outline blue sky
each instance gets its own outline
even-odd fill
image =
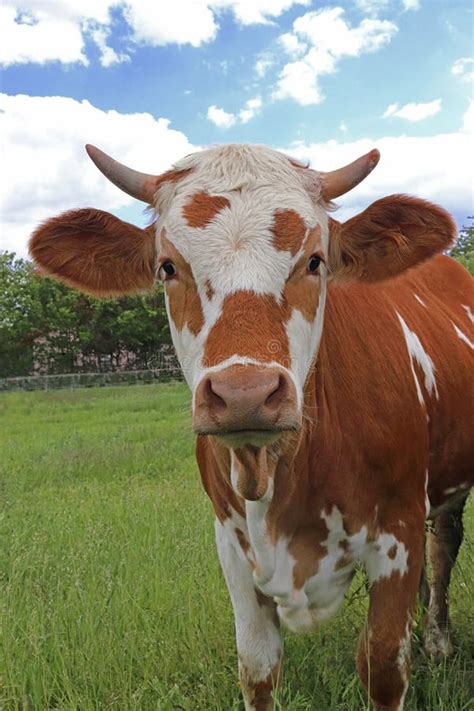
[[[81,146],[91,141],[137,169],[158,173],[185,154],[207,144],[229,142],[264,143],[309,160],[314,168],[333,169],[375,146],[381,149],[383,161],[367,182],[341,200],[340,220],[366,207],[374,199],[393,192],[410,192],[439,202],[452,211],[460,224],[472,210],[472,174],[468,152],[472,147],[472,3],[467,0],[345,0],[338,2],[276,0],[29,0],[4,0],[0,9],[1,115],[4,152],[11,179],[4,182],[2,246],[24,254],[28,234],[40,220],[66,209],[91,204],[143,225],[142,206],[116,191],[90,166]]]

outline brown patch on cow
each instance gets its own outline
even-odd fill
[[[251,670],[245,665],[239,654],[240,680],[241,688],[248,707],[254,711],[270,711],[273,705],[272,691],[280,685],[281,681],[281,667],[280,663],[275,666],[272,671],[264,680],[258,681],[254,681],[252,678]]]
[[[308,261],[312,255],[320,252],[321,245],[320,240],[321,228],[318,226],[310,230],[306,241],[304,252],[293,269],[285,285],[283,292],[284,299],[291,308],[299,310],[307,321],[313,322],[319,304],[320,280],[316,274],[310,274],[308,271]]]
[[[240,528],[236,527],[235,529],[235,533],[241,547],[246,556],[249,551],[250,547],[250,545],[242,530]]]
[[[277,628],[280,626],[280,621],[277,610],[277,606],[273,599],[263,594],[259,589],[255,587],[255,593],[259,606],[268,608],[272,614],[272,618],[273,622]]]
[[[277,250],[282,251],[290,251],[294,257],[301,247],[306,233],[306,226],[304,221],[298,213],[293,210],[277,210],[274,214],[274,220],[272,230],[274,236],[273,243]]]
[[[387,555],[391,560],[395,559],[397,551],[397,546],[398,545],[394,544],[388,549],[387,554]]]
[[[293,571],[293,582],[295,589],[302,589],[307,580],[317,572],[319,565],[321,559],[327,555],[327,549],[320,542],[327,536],[325,522],[321,520],[316,522],[316,527],[311,530],[301,531],[298,536],[293,539],[289,546],[289,552],[296,561]]]
[[[168,195],[171,199],[173,196],[173,192],[171,186],[177,183],[193,172],[193,168],[181,169],[183,170],[173,169],[169,170],[153,178],[152,192],[154,195],[154,202],[160,212],[163,206],[161,200]],[[168,186],[169,191],[165,190]]]
[[[299,310],[307,321],[313,322],[315,318],[319,303],[319,295],[320,291],[319,284],[319,280],[315,277],[304,274],[299,274],[294,277],[289,279],[285,285],[283,295],[286,303],[294,309]]]
[[[246,500],[257,501],[264,495],[268,488],[269,478],[274,477],[275,463],[265,447],[259,448],[247,446],[248,447],[233,450],[235,455],[237,474],[237,488],[240,495]]]
[[[30,239],[29,249],[31,255],[42,274],[48,274],[70,286],[95,296],[106,297],[135,293],[152,289],[155,277],[155,244],[154,225],[142,229],[125,222],[106,212],[90,208],[70,211],[48,220],[37,228]]]
[[[167,182],[176,183],[191,173],[193,169],[190,168],[180,170],[172,169],[167,171],[156,177],[156,190],[163,186],[163,184]]]
[[[223,302],[221,315],[210,331],[205,345],[204,360],[206,367],[214,366],[232,356],[246,356],[262,362],[275,361],[287,367],[290,365],[289,345],[285,325],[291,314],[291,310],[285,302],[279,305],[273,296],[257,294],[253,292],[242,290],[226,297]]]
[[[195,337],[201,330],[204,324],[204,318],[201,301],[196,284],[194,280],[190,266],[173,244],[167,239],[165,229],[162,229],[160,236],[161,249],[159,262],[169,259],[173,261],[177,270],[177,276],[166,282],[167,293],[169,302],[170,315],[177,330],[181,332],[186,325]]]
[[[189,200],[183,208],[183,215],[190,227],[197,228],[205,228],[213,220],[216,215],[226,207],[230,207],[230,203],[228,199],[222,196],[214,195],[209,195],[206,191],[193,194]]]
[[[353,561],[353,560],[352,556],[348,553],[344,553],[338,560],[335,566],[336,571],[346,567],[350,565]]]
[[[204,286],[206,294],[207,297],[209,301],[212,300],[212,299],[215,294],[210,281],[211,280],[207,279]]]

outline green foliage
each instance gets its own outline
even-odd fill
[[[453,257],[467,268],[470,273],[474,276],[474,224],[472,223],[474,217],[469,215],[468,219],[471,220],[471,224],[463,227],[460,231],[457,241],[450,254]]]
[[[22,376],[38,372],[53,374],[107,370],[113,370],[119,367],[146,369],[160,366],[156,359],[162,345],[171,343],[161,287],[157,287],[151,294],[117,299],[94,299],[69,288],[54,280],[37,276],[30,262],[15,257],[13,253],[4,252],[0,256],[0,377]]]
[[[0,623],[0,709],[7,711],[237,711],[244,708],[237,682],[237,660],[232,609],[215,550],[212,509],[199,481],[189,414],[189,394],[184,384],[3,394],[0,399],[0,450]],[[276,711],[359,711],[370,708],[354,668],[357,640],[366,616],[368,594],[359,573],[337,618],[308,635],[285,633],[284,683],[276,705]],[[465,540],[453,573],[450,597],[457,652],[453,659],[435,666],[421,651],[422,620],[416,615],[412,676],[405,711],[469,711],[474,697],[474,625],[472,601],[474,561],[474,502],[472,498],[465,513]]]

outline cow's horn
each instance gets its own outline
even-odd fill
[[[96,166],[104,175],[107,178],[121,190],[135,198],[150,204],[153,203],[155,194],[158,187],[158,181],[157,176],[150,175],[136,171],[127,167],[109,156],[104,152],[93,145],[87,144],[85,147],[89,156]]]
[[[368,153],[349,164],[337,170],[320,174],[322,185],[322,195],[325,200],[331,200],[345,194],[366,178],[369,173],[375,168],[380,158],[380,154],[377,149],[373,149]]]

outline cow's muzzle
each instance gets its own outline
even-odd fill
[[[196,389],[194,399],[193,428],[196,433],[217,435],[227,446],[238,447],[248,444],[263,446],[276,440],[282,432],[299,429],[301,425],[301,414],[297,399],[296,388],[291,378],[285,370],[276,366],[269,367],[253,365],[233,365],[222,370],[208,373],[202,378]]]

